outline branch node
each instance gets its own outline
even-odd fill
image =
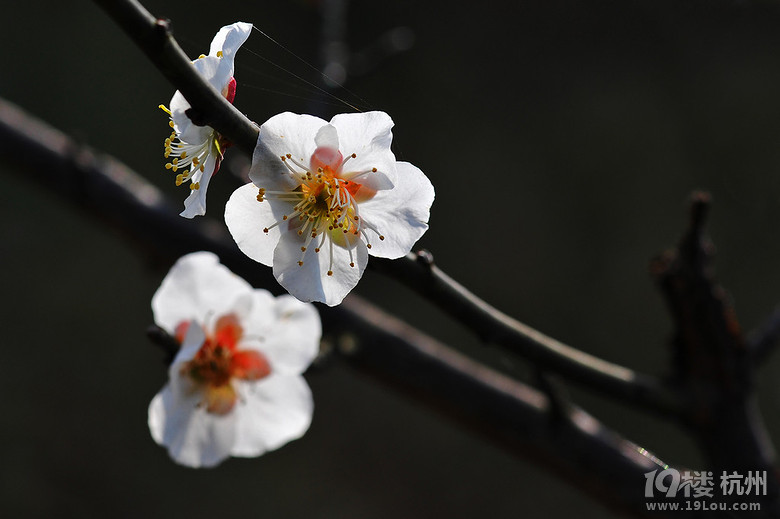
[[[165,35],[172,35],[171,22],[169,19],[159,18],[154,22],[155,29],[158,34]]]
[[[429,271],[434,265],[434,259],[433,254],[429,251],[425,249],[419,249],[415,254],[417,263],[424,267]]]
[[[548,414],[551,428],[555,428],[568,420],[572,405],[567,391],[565,387],[558,378],[543,370],[537,369],[534,373],[534,385],[548,397],[550,405]]]

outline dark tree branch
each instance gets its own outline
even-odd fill
[[[542,368],[555,372],[587,387],[607,394],[613,397],[654,411],[673,416],[681,412],[679,397],[673,390],[654,378],[597,358],[563,344],[505,315],[478,298],[431,264],[420,263],[413,254],[399,260],[383,261],[375,258],[369,263],[369,267],[385,272],[424,296],[448,313],[459,319],[486,340],[506,348],[536,363]],[[135,0],[94,0],[105,9],[185,97],[211,125],[251,156],[257,139],[257,128],[199,76],[171,35],[168,22],[158,21]]]
[[[477,333],[484,341],[498,345],[533,362],[539,368],[551,371],[591,389],[597,390],[619,400],[670,416],[674,416],[682,412],[681,395],[655,378],[603,360],[564,344],[506,315],[479,298],[436,267],[430,253],[423,251],[416,254],[410,254],[403,261],[374,258],[371,266],[403,283],[425,297],[457,320]]]
[[[188,58],[173,37],[169,21],[155,18],[137,0],[93,0],[103,8],[124,31],[143,51],[150,60],[183,95],[204,119],[198,122],[211,126],[223,135],[228,137],[233,144],[251,157],[257,142],[258,128],[200,76]]]
[[[640,447],[624,439],[575,406],[552,406],[547,396],[462,355],[351,294],[338,308],[320,307],[325,334],[335,338],[347,363],[422,402],[518,455],[553,470],[606,505],[637,515],[644,515],[644,474],[665,464]],[[0,160],[14,166],[24,179],[33,180],[85,211],[93,220],[122,231],[122,235],[143,252],[166,266],[188,251],[208,250],[217,254],[225,265],[254,285],[279,290],[268,269],[245,257],[222,228],[203,218],[193,221],[180,218],[156,189],[116,160],[81,147],[65,136],[0,99]],[[673,517],[699,517],[693,510]]]
[[[472,360],[363,301],[358,319],[351,317],[345,328],[342,351],[354,366],[415,399],[424,402],[470,429],[485,435],[511,452],[551,468],[560,476],[579,488],[583,488],[617,511],[641,517],[646,511],[642,483],[646,472],[663,468],[664,463],[640,447],[611,431],[582,409],[569,403],[562,405],[544,393],[519,383]],[[570,449],[568,456],[561,449]],[[346,312],[354,311],[351,305]]]
[[[650,266],[666,299],[675,324],[673,343],[675,355],[675,377],[691,400],[690,411],[682,417],[701,445],[713,469],[745,472],[767,470],[769,477],[765,512],[776,516],[780,514],[780,488],[774,462],[774,451],[763,424],[754,393],[754,365],[744,340],[734,311],[722,287],[716,282],[711,265],[714,249],[703,233],[711,198],[705,193],[695,193],[692,199],[689,228],[674,251],[669,251]]]

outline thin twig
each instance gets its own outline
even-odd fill
[[[474,295],[431,264],[421,264],[413,254],[399,260],[390,261],[372,260],[370,266],[388,274],[424,296],[448,313],[459,319],[482,337],[538,364],[540,368],[555,372],[586,387],[600,391],[618,399],[670,416],[678,415],[684,407],[674,391],[655,378],[597,358],[563,344],[503,314]],[[157,20],[135,0],[94,0],[105,9],[195,108],[221,133],[226,136],[245,152],[252,156],[257,138],[257,129],[251,122],[224,99],[198,75],[171,35],[168,22]]]
[[[537,368],[551,371],[591,389],[605,393],[617,399],[666,415],[675,416],[682,412],[684,407],[681,395],[654,377],[608,362],[564,344],[510,317],[491,306],[451,278],[435,266],[431,254],[424,251],[415,254],[411,254],[400,260],[372,260],[372,268],[388,274],[425,297],[479,335],[484,341],[502,346],[512,352],[532,361]]]

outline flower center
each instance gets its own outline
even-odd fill
[[[181,368],[182,375],[189,377],[195,384],[204,390],[204,401],[207,411],[216,414],[226,414],[234,407],[237,397],[234,386],[230,382],[235,378],[250,381],[256,381],[270,374],[271,368],[266,358],[257,350],[242,350],[237,347],[243,335],[243,330],[235,314],[228,314],[217,319],[214,334],[207,337],[195,356]],[[181,323],[176,330],[177,337],[182,337],[186,332],[187,323]]]
[[[217,173],[225,150],[232,144],[215,130],[209,127],[210,131],[204,142],[198,143],[189,143],[181,140],[175,129],[164,142],[164,157],[172,160],[165,164],[165,168],[171,170],[175,173],[180,169],[185,170],[176,176],[175,181],[176,187],[191,179],[198,171],[202,175],[205,171],[205,162],[210,155],[216,157],[216,163],[212,175]],[[222,91],[222,95],[232,104],[235,98],[236,80],[232,77]],[[175,127],[171,111],[165,106],[161,104],[159,108],[168,114],[170,118],[169,125],[171,129]],[[200,188],[200,176],[189,186],[192,191]],[[221,58],[221,50],[217,55]]]
[[[372,231],[381,241],[385,238],[359,214],[359,202],[372,198],[377,192],[354,180],[368,173],[377,172],[376,168],[361,172],[344,172],[344,165],[357,155],[351,154],[345,160],[339,150],[325,147],[318,147],[312,155],[308,167],[287,154],[279,157],[298,185],[290,191],[270,191],[260,188],[257,199],[261,203],[267,198],[285,201],[292,205],[292,210],[272,225],[263,229],[265,233],[283,222],[287,222],[288,230],[296,232],[303,240],[299,266],[303,266],[305,253],[314,243],[314,252],[319,253],[328,240],[330,265],[327,275],[332,276],[333,250],[334,244],[348,250],[350,255],[350,268],[355,266],[352,251],[357,241],[362,238],[370,250],[371,244],[367,231]]]
[[[189,180],[198,172],[205,173],[205,163],[210,154],[217,157],[217,165],[214,172],[218,169],[219,161],[222,156],[221,136],[214,130],[204,142],[192,144],[182,141],[178,138],[175,131],[164,142],[165,149],[164,154],[165,158],[172,158],[171,162],[165,163],[165,168],[171,170],[175,173],[181,168],[185,171],[178,173],[175,179],[176,187]],[[200,184],[197,180],[190,185],[190,190],[196,190],[200,188]],[[168,111],[164,106],[159,105],[163,110]]]

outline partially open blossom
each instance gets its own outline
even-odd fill
[[[273,117],[261,126],[249,176],[252,182],[235,191],[228,202],[225,215],[227,226],[241,250],[252,259],[272,267],[276,279],[291,294],[303,301],[320,301],[332,306],[340,303],[361,277],[370,255],[387,258],[398,258],[408,253],[426,230],[434,193],[431,183],[419,169],[409,163],[396,161],[391,149],[393,121],[384,111],[336,115],[329,123],[314,116],[285,113]]]
[[[180,215],[189,218],[206,213],[206,193],[210,179],[218,171],[225,149],[230,143],[213,128],[195,124],[186,113],[191,107],[178,90],[170,101],[170,109],[159,105],[170,117],[170,125],[174,130],[165,141],[165,157],[171,159],[165,167],[177,174],[175,180],[177,186],[189,181],[190,193],[184,204],[186,209]],[[235,53],[248,37],[253,24],[238,22],[221,28],[212,41],[208,55],[202,55],[192,63],[200,74],[232,104],[234,99],[236,82],[233,77]]]
[[[217,257],[211,253],[201,252],[184,256],[172,268],[153,297],[152,304],[155,322],[175,338],[181,346],[169,369],[169,382],[154,398],[149,407],[148,421],[153,440],[166,447],[175,462],[192,467],[212,467],[229,456],[251,457],[263,454],[303,435],[310,425],[313,408],[311,392],[301,374],[309,365],[318,352],[321,329],[318,313],[314,308],[287,295],[275,298],[265,290],[256,289],[221,265]]]

